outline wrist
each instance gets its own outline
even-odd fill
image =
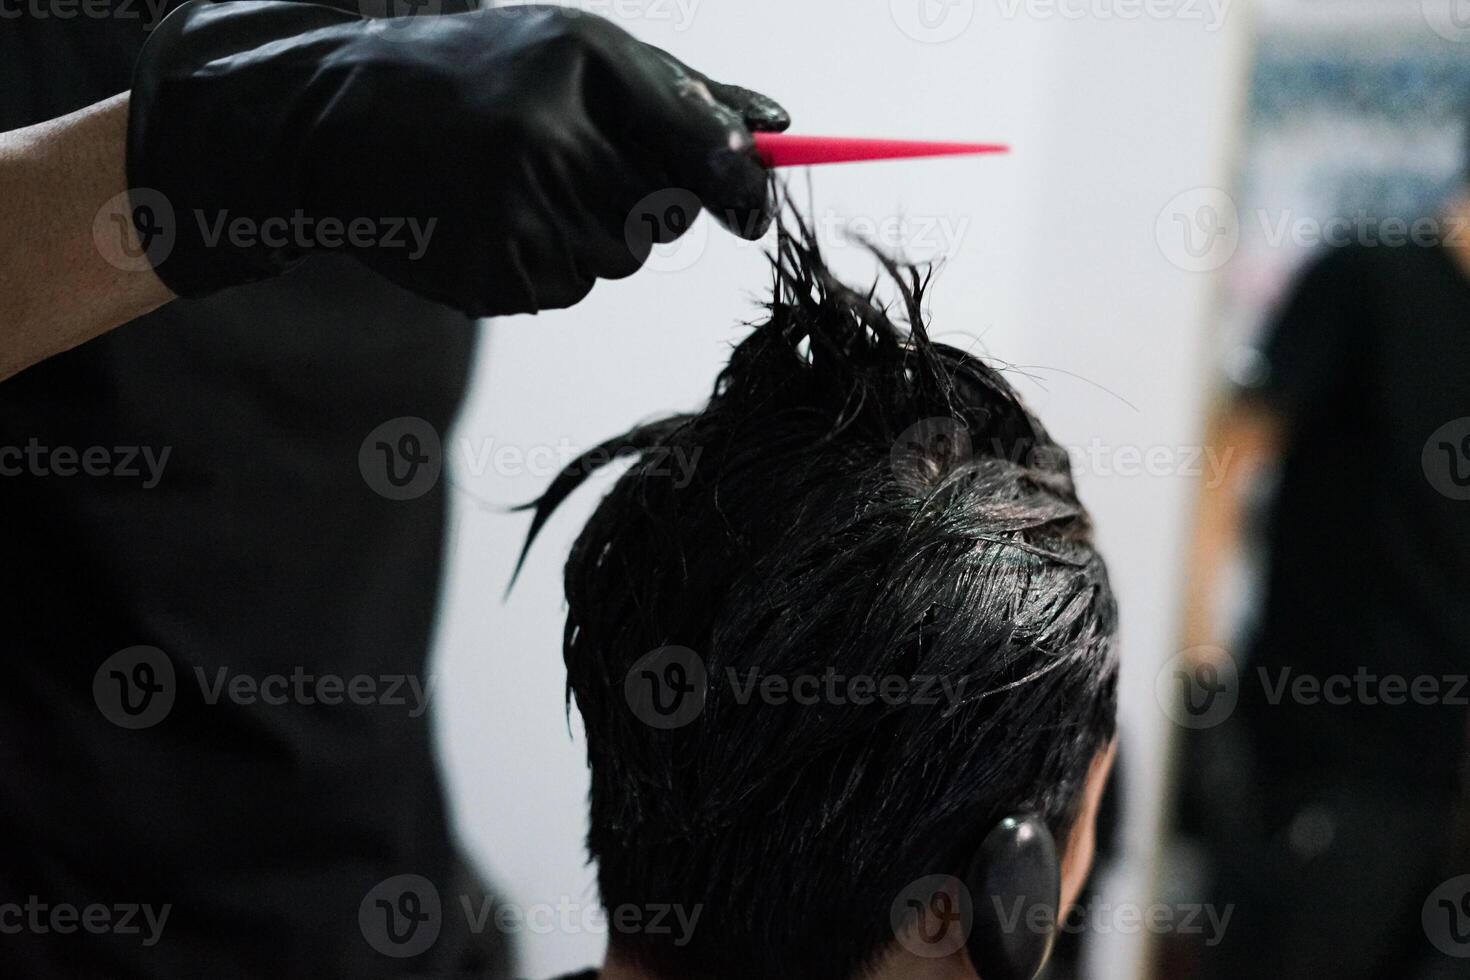
[[[315,114],[310,80],[322,51],[313,51],[314,60],[297,56],[295,48],[264,56],[259,50],[269,43],[313,31],[323,32],[316,49],[341,46],[349,37],[334,38],[330,29],[363,23],[360,17],[331,8],[292,2],[214,2],[194,0],[170,13],[150,34],[136,65],[127,140],[127,176],[136,230],[143,239],[160,243],[149,255],[159,278],[180,297],[199,297],[233,286],[275,277],[310,253],[292,232],[306,214],[300,182],[309,128],[296,122]]]

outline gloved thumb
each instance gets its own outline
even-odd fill
[[[665,71],[672,100],[671,109],[675,124],[664,149],[671,177],[698,196],[715,218],[740,237],[755,241],[764,235],[774,218],[775,205],[771,195],[767,171],[756,152],[752,131],[780,131],[791,125],[788,112],[772,99],[752,90],[713,81],[664,52],[654,49]]]

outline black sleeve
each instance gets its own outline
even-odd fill
[[[1264,364],[1258,379],[1242,393],[1262,402],[1282,417],[1290,431],[1298,432],[1336,414],[1361,392],[1358,365],[1365,363],[1364,338],[1365,302],[1370,291],[1364,281],[1365,270],[1359,252],[1352,248],[1338,248],[1309,262],[1286,293],[1286,298],[1264,331],[1262,352]]]

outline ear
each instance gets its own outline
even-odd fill
[[[1017,814],[1002,819],[984,838],[972,858],[964,881],[973,903],[973,923],[966,942],[970,958],[981,980],[1033,980],[1045,965],[1050,954],[1057,929],[1061,878],[1056,842],[1042,820],[1034,814]]]

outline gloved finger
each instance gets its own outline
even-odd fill
[[[741,86],[718,82],[686,64],[663,49],[649,45],[649,49],[668,64],[677,73],[703,83],[715,99],[739,114],[745,126],[752,131],[780,132],[790,127],[791,119],[788,111],[775,100],[761,93]]]
[[[743,87],[705,79],[714,97],[739,113],[748,129],[752,131],[781,132],[790,127],[791,119],[787,110],[774,100],[763,94]]]

